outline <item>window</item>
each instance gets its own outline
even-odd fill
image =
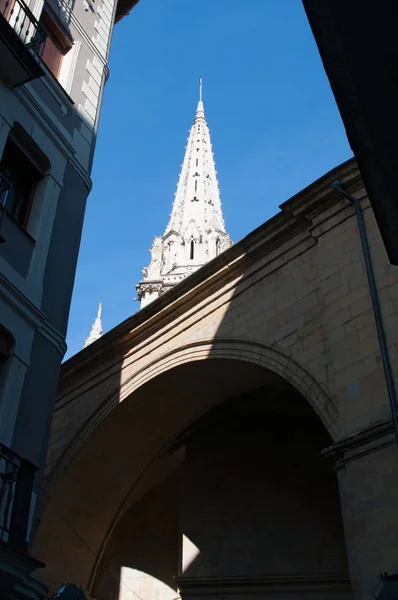
[[[7,374],[7,368],[6,363],[11,353],[12,349],[14,345],[14,339],[12,335],[0,324],[0,383],[1,387]],[[1,403],[1,397],[0,400]]]
[[[194,242],[195,241],[191,240],[190,245],[190,260],[193,260],[194,258]]]
[[[63,57],[72,47],[73,41],[69,35],[51,14],[51,9],[45,6],[44,5],[40,20],[40,24],[46,32],[47,36],[44,46],[42,57],[44,63],[55,77],[58,78],[62,62]]]
[[[5,363],[8,358],[14,343],[11,334],[4,328],[0,324],[0,364]]]
[[[29,216],[36,185],[42,176],[32,162],[13,139],[9,137],[6,143],[0,163],[0,174],[4,180],[8,182],[7,190],[0,195],[0,202],[6,209],[23,227],[27,226]]]
[[[197,190],[197,180],[195,180],[195,193]]]
[[[220,238],[217,238],[216,241],[216,256],[218,256],[220,254],[221,246]]]
[[[196,160],[196,166],[198,166],[198,157]]]

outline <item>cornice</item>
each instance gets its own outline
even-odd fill
[[[353,194],[358,188],[363,186],[362,178],[355,159],[352,158],[337,166],[302,190],[280,205],[282,212],[286,210],[292,212],[297,215],[302,212],[312,217],[324,211],[331,205],[336,204],[336,195],[333,189],[331,189],[331,185],[338,177],[344,184],[346,190]]]
[[[46,315],[36,306],[22,293],[0,272],[0,292],[14,311],[18,314],[36,330],[50,341],[61,355],[63,357],[67,348],[64,336],[53,327],[49,322]]]
[[[84,377],[84,373],[96,369],[112,355],[124,355],[128,348],[146,338],[161,327],[173,322],[180,316],[232,282],[246,272],[260,258],[270,254],[270,273],[275,260],[275,269],[317,243],[310,230],[312,221],[308,215],[312,214],[321,195],[322,201],[318,213],[334,204],[345,205],[340,196],[331,188],[331,184],[337,177],[344,184],[347,177],[355,181],[356,189],[363,185],[355,161],[352,159],[334,169],[283,204],[280,212],[248,235],[163,295],[107,333],[93,345],[73,356],[63,364],[61,382],[66,388],[68,378],[78,376]],[[281,248],[282,244],[288,244],[289,248]]]
[[[46,132],[59,148],[65,156],[68,157],[76,152],[67,138],[48,115],[47,111],[43,109],[41,105],[36,98],[36,94],[26,86],[15,89],[15,92],[22,102],[28,109],[31,114],[36,117],[38,116],[44,125],[48,127]],[[34,110],[29,109],[30,106],[34,106]]]
[[[334,469],[338,471],[345,468],[347,464],[358,459],[375,452],[393,445],[396,443],[393,425],[392,421],[389,419],[381,421],[348,436],[340,440],[331,446],[321,451],[324,457],[335,461]]]
[[[343,594],[338,596],[343,600],[351,598],[351,589],[348,575],[331,573],[317,575],[309,574],[299,575],[295,574],[273,575],[254,575],[207,577],[195,577],[181,576],[176,578],[177,587],[182,591],[184,596],[218,596],[222,594],[235,595],[272,593],[277,594],[308,593],[329,593],[333,592]]]
[[[67,111],[73,109],[74,102],[66,91],[56,78],[52,74],[49,70],[43,62],[42,67],[46,74],[40,79],[41,83],[45,86],[60,105],[60,109],[65,115]],[[26,84],[24,89],[31,88],[30,83]]]
[[[15,93],[28,111],[40,124],[46,134],[75,169],[82,179],[89,193],[92,187],[92,182],[88,173],[81,165],[75,156],[75,150],[71,144],[42,107],[36,100],[30,91],[23,87],[15,90]]]
[[[84,356],[81,352],[70,359],[64,365],[60,384],[59,399],[69,387],[69,377],[73,382],[76,376],[84,378],[88,375],[92,375],[94,366],[96,371],[100,371],[103,364],[112,369],[112,364],[120,365],[120,356],[126,358],[132,348],[136,348],[151,337],[158,336],[160,330],[163,336],[173,330],[177,322],[189,312],[191,323],[196,319],[201,319],[203,314],[198,311],[210,310],[209,306],[218,301],[224,303],[229,301],[221,299],[235,288],[235,280],[241,277],[243,273],[266,252],[260,247],[250,255],[242,252],[236,261],[228,263],[222,263],[222,270],[217,270],[215,274],[206,277],[186,293],[184,297],[173,302],[172,298],[175,290],[180,284],[161,296],[151,304],[134,315],[106,335],[112,334],[113,340],[108,339],[107,344],[103,344],[104,335],[95,345],[99,351],[96,355],[95,366],[91,363],[91,356],[88,361],[81,362]],[[244,278],[247,288],[254,284],[248,280],[256,276],[257,271],[269,268],[264,277],[282,265],[285,259],[286,252],[292,253],[289,260],[305,251],[316,243],[308,231],[304,239],[296,240],[290,239],[290,248],[285,247],[271,257],[268,265],[262,265]],[[77,361],[76,368],[66,371],[68,363]],[[156,303],[159,308],[154,313],[151,308]],[[122,327],[131,324],[127,331],[121,332]],[[278,247],[278,240],[274,239],[273,247]],[[116,340],[117,348],[112,344]],[[195,272],[189,279],[195,276]],[[103,349],[97,347],[101,345]]]
[[[117,4],[115,23],[122,19],[124,17],[129,15],[131,10],[138,4],[139,0],[119,0]]]

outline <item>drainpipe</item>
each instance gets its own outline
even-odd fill
[[[343,190],[339,181],[332,182],[332,188],[338,192],[354,205],[358,223],[363,252],[375,319],[380,349],[383,365],[388,394],[395,433],[395,439],[398,446],[398,405],[394,382],[384,328],[382,316],[371,257],[362,208],[358,199]]]

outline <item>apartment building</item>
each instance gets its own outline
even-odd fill
[[[42,598],[45,588],[30,574],[41,565],[29,553],[41,495],[43,471],[60,365],[66,349],[65,337],[87,197],[91,188],[90,175],[104,87],[109,74],[108,59],[113,27],[139,0],[0,0],[0,581],[1,597]]]

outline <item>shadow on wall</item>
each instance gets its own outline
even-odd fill
[[[173,474],[157,484],[127,512],[117,525],[108,543],[98,570],[92,593],[96,599],[132,600],[136,598],[163,600],[174,600],[178,583],[186,595],[197,592],[204,578],[212,586],[239,585],[248,578],[258,582],[261,578],[280,579],[292,587],[292,578],[302,579],[296,590],[312,583],[329,585],[340,578],[347,588],[347,567],[336,477],[321,455],[321,450],[331,442],[330,437],[312,410],[299,394],[282,382],[275,382],[252,393],[225,402],[205,415],[172,449],[175,453],[181,443],[184,447],[183,464],[178,466]],[[174,380],[184,378],[185,367],[174,369]],[[232,361],[227,368],[240,370]],[[200,372],[200,362],[190,365]]]
[[[172,600],[176,582],[185,597],[205,593],[211,596],[217,583],[223,594],[236,593],[239,586],[255,585],[261,594],[271,593],[267,578],[301,594],[303,584],[317,586],[342,599],[351,598],[335,473],[320,455],[323,448],[366,425],[370,409],[364,400],[382,396],[383,376],[357,228],[351,207],[333,197],[329,182],[347,173],[356,178],[355,164],[349,162],[289,203],[289,207],[235,246],[65,364],[54,419],[48,466],[50,500],[44,510],[35,554],[48,563],[45,576],[60,584],[69,580],[81,585],[97,600],[114,597]],[[396,285],[397,277],[389,266],[377,231],[372,231],[380,287]],[[318,194],[323,202],[316,224],[301,216],[306,201],[315,212]],[[374,419],[384,418],[389,404],[372,405]],[[349,404],[342,402],[354,375],[357,383]],[[365,362],[358,349],[368,352],[369,373],[362,372]],[[333,398],[339,400],[346,417],[342,424]],[[349,369],[343,366],[347,357],[358,362]]]
[[[125,516],[118,524],[109,542],[98,570],[97,580],[101,582],[98,586],[94,586],[93,594],[97,599],[106,598],[110,600],[129,600],[137,595],[142,598],[150,598],[162,600],[171,600],[178,596],[175,575],[178,571],[178,541],[179,501],[181,478],[180,468],[176,473],[168,477],[145,495]]]

